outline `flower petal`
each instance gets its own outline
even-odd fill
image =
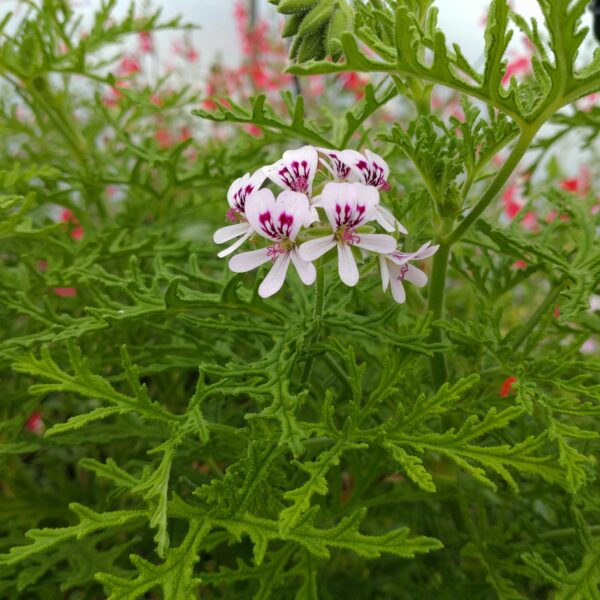
[[[391,272],[390,284],[392,295],[395,301],[400,304],[404,303],[406,300],[406,294],[404,289],[402,280],[397,277],[395,277],[393,272]]]
[[[379,194],[376,188],[359,183],[341,183],[331,182],[326,184],[323,190],[320,203],[323,207],[332,228],[336,229],[341,226],[357,227],[366,223],[374,218],[376,209],[379,202]]]
[[[253,194],[248,200],[246,207],[246,217],[254,230],[266,238],[272,240],[289,239],[293,241],[302,226],[306,224],[310,217],[310,210],[308,198],[305,194],[286,190],[280,193],[276,200],[271,190],[263,189]]]
[[[312,185],[318,166],[318,155],[316,149],[309,144],[299,149],[287,151],[283,153],[282,159],[273,164],[263,168],[263,172],[267,177],[281,188],[293,191],[305,193],[310,196],[312,192]]]
[[[225,257],[233,253],[238,248],[249,238],[250,238],[253,233],[252,229],[248,228],[248,232],[238,239],[234,244],[223,250],[216,255],[220,258]]]
[[[223,227],[215,231],[213,238],[214,243],[219,244],[226,242],[245,234],[250,229],[250,225],[247,223],[238,223],[233,225]]]
[[[271,296],[280,290],[284,282],[291,258],[290,252],[287,252],[278,256],[266,277],[265,278],[260,285],[258,291],[261,297],[266,298]]]
[[[428,278],[426,274],[422,271],[412,265],[408,264],[408,270],[404,276],[404,280],[409,281],[416,286],[420,288],[424,287],[428,283]]]
[[[396,247],[397,241],[391,236],[383,234],[360,234],[359,237],[360,238],[356,245],[363,249],[382,254],[390,254]]]
[[[391,211],[380,205],[378,205],[375,214],[375,218],[379,225],[387,231],[391,233],[397,230],[404,234],[408,234],[408,230],[398,221]]]
[[[261,215],[269,214],[273,216],[275,212],[275,196],[271,190],[265,188],[254,193],[248,200],[245,207],[247,220],[253,230],[263,237],[273,240],[278,238],[268,234],[261,221]]]
[[[291,260],[301,280],[305,285],[309,285],[313,284],[316,278],[316,269],[312,262],[306,261],[299,255],[298,251],[295,247],[291,252]]]
[[[379,261],[382,283],[383,293],[387,290],[389,284],[390,276],[388,267],[386,259],[384,255],[379,255]]]
[[[228,264],[230,270],[237,273],[247,272],[257,268],[270,260],[268,253],[268,248],[261,248],[261,249],[245,252],[237,255],[231,258]]]
[[[356,285],[359,280],[359,274],[357,265],[349,245],[345,244],[338,244],[338,270],[341,281],[351,287]]]
[[[306,261],[310,262],[315,260],[323,255],[335,246],[336,242],[333,235],[331,235],[310,240],[302,244],[298,249],[300,257]]]
[[[261,168],[252,175],[247,173],[233,182],[229,188],[227,194],[227,199],[230,206],[243,214],[245,211],[245,204],[250,195],[258,190],[266,178]]]

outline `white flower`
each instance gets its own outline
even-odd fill
[[[318,154],[314,147],[308,145],[296,150],[291,150],[284,152],[282,159],[271,165],[262,168],[263,173],[272,181],[282,189],[305,194],[310,198],[312,194],[312,184],[317,171],[318,163]]]
[[[386,162],[383,158],[367,149],[364,155],[354,150],[347,149],[339,153],[339,160],[349,168],[362,184],[373,186],[382,191],[390,191],[391,188],[387,180],[389,173],[389,168]],[[387,208],[379,205],[375,217],[376,220],[380,226],[390,233],[396,230],[404,234],[408,233],[407,229],[403,226]]]
[[[246,217],[253,230],[273,244],[268,247],[242,253],[231,258],[228,267],[234,272],[246,272],[272,260],[273,265],[259,287],[259,295],[264,298],[271,296],[281,289],[291,260],[300,278],[307,286],[315,282],[316,270],[313,264],[302,259],[299,254],[295,242],[297,234],[306,221],[309,213],[309,201],[305,194],[286,190],[280,193],[276,200],[271,190],[263,189],[249,196],[246,202],[245,211]]]
[[[383,290],[385,293],[389,284],[394,300],[398,303],[405,303],[406,296],[402,281],[409,281],[418,287],[423,287],[427,284],[428,279],[426,274],[409,263],[409,261],[416,260],[423,260],[432,256],[438,250],[439,245],[430,246],[431,242],[427,242],[414,253],[405,253],[397,251],[387,254],[379,256]]]
[[[323,148],[317,148],[318,152],[326,156],[330,160],[319,159],[320,162],[333,177],[335,182],[354,182],[358,181],[359,177],[353,170],[348,163],[343,161],[341,157],[341,151]]]
[[[327,236],[305,242],[299,249],[300,255],[304,260],[313,261],[337,245],[338,252],[338,269],[341,280],[347,285],[354,286],[358,282],[359,276],[358,269],[352,251],[352,246],[379,253],[391,253],[396,245],[396,241],[392,236],[381,234],[365,234],[357,232],[357,228],[373,220],[379,201],[379,195],[376,188],[358,183],[327,183],[322,193],[320,204],[324,209],[333,231],[332,235]]]
[[[380,190],[386,191],[390,191],[390,186],[387,180],[389,173],[389,168],[386,162],[383,158],[367,149],[364,155],[354,150],[343,150],[340,154],[340,160],[347,165],[357,176],[360,182],[373,186]]]
[[[213,241],[218,244],[224,243],[236,238],[240,238],[232,245],[226,249],[218,253],[219,258],[224,257],[232,253],[239,247],[252,235],[253,231],[246,219],[245,208],[248,198],[260,188],[267,176],[260,169],[251,176],[247,173],[242,177],[235,180],[230,187],[227,193],[227,199],[231,208],[227,213],[227,218],[232,221],[238,220],[241,222],[218,229],[214,234]]]

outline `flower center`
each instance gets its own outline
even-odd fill
[[[289,241],[285,240],[286,241],[276,242],[267,248],[267,256],[272,260],[270,261],[275,262],[279,255],[284,254],[289,251],[289,247],[290,245]]]
[[[292,180],[290,184],[290,188],[292,191],[304,193],[308,190],[308,182],[307,177],[299,176]]]
[[[360,237],[353,228],[349,227],[340,227],[337,231],[335,236],[337,240],[343,243],[350,245],[354,245],[360,242]]]
[[[226,215],[226,219],[231,222],[235,223],[242,220],[241,215],[239,210],[235,208],[231,208],[227,211]]]

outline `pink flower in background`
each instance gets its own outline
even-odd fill
[[[528,75],[532,73],[532,66],[531,57],[527,55],[522,55],[517,57],[508,63],[505,74],[502,79],[502,85],[508,85],[512,77],[516,77],[520,75]]]
[[[71,298],[76,296],[77,292],[76,288],[70,287],[59,287],[53,289],[54,292],[57,296],[65,298]]]
[[[137,73],[141,71],[141,67],[139,61],[135,58],[131,56],[124,56],[121,60],[117,69],[118,74],[123,77],[128,77]]]
[[[72,211],[68,209],[63,209],[60,216],[60,220],[65,224],[71,238],[77,241],[81,240],[84,234],[84,230],[79,221]]]
[[[139,48],[141,53],[146,54],[150,53],[154,51],[154,44],[151,32],[145,31],[141,31],[138,36]]]
[[[45,426],[42,417],[42,413],[39,411],[33,411],[25,423],[25,428],[32,433],[38,435],[42,435],[45,429]]]
[[[509,375],[503,382],[499,391],[500,397],[507,397],[511,392],[513,384],[518,380],[514,377]]]
[[[582,196],[587,195],[591,187],[591,172],[587,166],[582,166],[579,171],[579,173],[576,177],[565,179],[560,182],[560,186],[562,190]]]

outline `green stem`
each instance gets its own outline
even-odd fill
[[[323,258],[320,258],[317,264],[317,271],[315,291],[315,303],[312,317],[313,333],[309,342],[309,348],[318,341],[322,325],[322,318],[324,303],[324,280],[325,282]],[[307,360],[305,364],[301,379],[302,387],[308,380],[311,373],[314,361],[314,356],[310,356]]]
[[[492,202],[505,185],[529,147],[539,128],[539,125],[530,125],[523,130],[519,139],[504,164],[488,187],[479,201],[463,220],[447,236],[447,230],[452,225],[447,222],[439,237],[440,247],[434,258],[429,289],[428,309],[432,312],[434,320],[443,319],[444,309],[445,284],[451,248],[453,244],[460,240],[467,230]],[[445,354],[439,352],[434,354],[430,360],[431,371],[434,384],[439,387],[446,381],[448,373]],[[430,339],[433,343],[442,341],[442,330],[438,327],[433,327]]]
[[[540,320],[548,311],[556,301],[565,284],[564,280],[552,287],[544,300],[523,326],[513,342],[512,348],[513,352],[517,350],[532,332]]]
[[[476,219],[478,218],[497,196],[504,186],[522,158],[528,149],[539,128],[533,126],[523,131],[519,139],[505,162],[476,205],[451,233],[445,241],[450,246],[459,240]]]
[[[434,321],[442,318],[444,309],[445,286],[449,255],[450,253],[450,245],[442,243],[434,257],[431,277],[429,289],[428,310],[432,313]],[[436,387],[440,387],[447,379],[447,366],[445,354],[442,352],[437,352],[430,358],[430,365],[432,378]],[[431,332],[430,341],[434,343],[440,343],[442,340],[442,330],[438,327],[434,325]]]

